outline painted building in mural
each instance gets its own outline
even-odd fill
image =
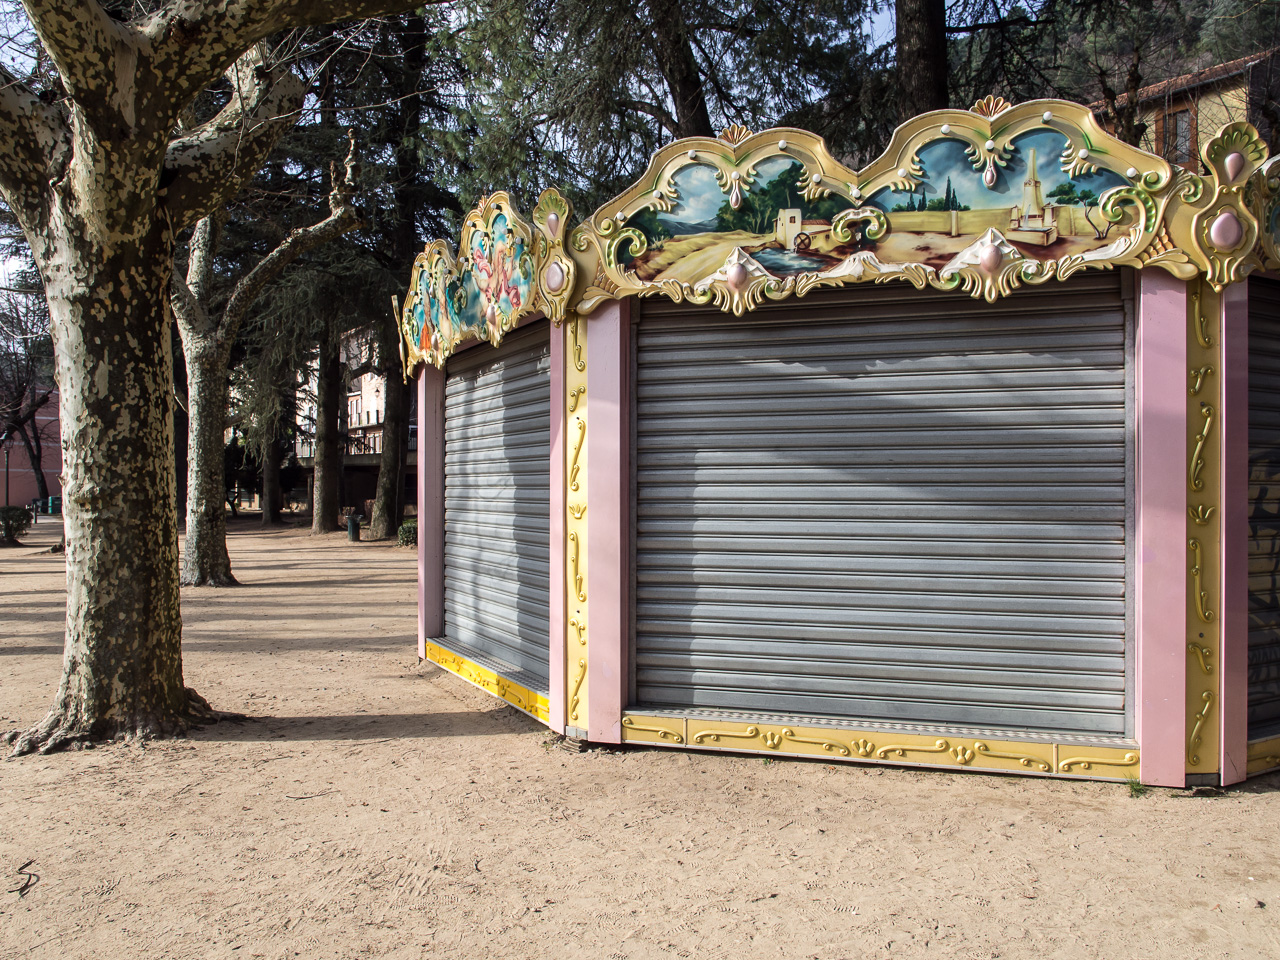
[[[560,193],[547,189],[526,218],[499,192],[467,215],[458,247],[437,239],[416,260],[402,314],[406,368],[419,390],[419,653],[561,732],[594,741],[1181,785],[1231,782],[1280,766],[1280,381],[1280,169],[1251,125],[1231,122],[1202,144],[1198,173],[1110,137],[1087,108],[1055,100],[1012,105],[990,97],[970,109],[933,112],[900,126],[882,156],[860,171],[839,165],[818,137],[797,129],[731,130],[660,149],[635,185],[579,222]]]

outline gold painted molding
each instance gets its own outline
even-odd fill
[[[1040,775],[1076,776],[1097,779],[1129,779],[1139,766],[1139,752],[1136,746],[1101,747],[897,733],[776,723],[720,721],[697,717],[650,716],[639,713],[626,715],[622,722],[623,741],[692,748],[826,758],[841,761],[965,768]]]
[[[495,344],[525,315],[539,309],[558,325],[573,309],[585,316],[602,301],[630,295],[659,295],[741,314],[767,302],[847,283],[902,280],[918,288],[961,290],[989,301],[1087,269],[1159,267],[1186,281],[1200,275],[1214,292],[1260,268],[1280,270],[1280,167],[1251,125],[1230,123],[1201,148],[1207,175],[1192,174],[1109,135],[1086,107],[1065,101],[1039,100],[1013,106],[989,97],[967,110],[940,110],[913,118],[896,129],[883,155],[859,171],[840,164],[817,135],[789,127],[753,133],[735,126],[717,138],[689,138],[659,149],[638,181],[571,230],[572,207],[555,189],[543,192],[528,223],[517,214],[505,192],[486,197],[464,220],[457,251],[441,239],[430,243],[416,261],[400,311],[407,373],[424,360],[440,366],[460,341],[478,336]],[[798,171],[784,214],[822,207],[822,216],[785,229],[781,219],[728,228],[778,181],[780,167]],[[1030,182],[1048,169],[1070,189],[1025,202]],[[688,177],[698,178],[696,222],[680,221],[692,191]],[[982,203],[972,209],[952,189],[951,174]],[[808,266],[775,262],[786,257],[760,257],[764,250],[808,257]],[[1032,150],[1039,150],[1036,177],[1022,174]],[[1211,333],[1200,329],[1200,345],[1209,348]]]
[[[1247,753],[1247,775],[1252,776],[1272,771],[1280,767],[1280,736],[1270,739],[1248,744]]]
[[[546,696],[530,690],[431,641],[426,641],[425,646],[426,658],[432,662],[544,723],[549,722],[549,702]]]

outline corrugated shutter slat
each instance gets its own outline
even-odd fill
[[[1250,517],[1249,571],[1248,735],[1252,740],[1280,734],[1280,282],[1253,276],[1249,281],[1249,493]]]
[[[1118,278],[1114,273],[1025,292],[994,305],[947,295],[860,288],[814,294],[737,319],[685,305],[643,300],[637,325],[636,691],[638,706],[973,726],[1117,737],[1126,733],[1126,331]]]
[[[482,344],[454,356],[448,363],[445,405],[445,646],[524,686],[545,694],[548,687],[549,628],[549,455],[550,368],[547,324],[542,321],[509,334],[497,350]]]

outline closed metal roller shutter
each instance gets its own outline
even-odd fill
[[[1261,738],[1280,734],[1280,284],[1261,278],[1249,279],[1249,452],[1250,470],[1249,615],[1248,722],[1250,738]]]
[[[545,693],[548,688],[549,628],[549,469],[550,361],[547,323],[539,322],[508,335],[498,349],[481,344],[449,359],[445,392],[445,646],[530,689]]]
[[[811,294],[739,320],[681,305],[645,301],[637,328],[635,698],[643,706],[1102,735],[1126,735],[1127,338],[1119,275],[1108,273],[1024,291],[992,305],[966,297],[880,286]]]

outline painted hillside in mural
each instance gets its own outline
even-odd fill
[[[831,230],[834,217],[854,206],[849,199],[834,194],[816,201],[805,200],[801,187],[805,168],[790,157],[774,157],[758,164],[752,182],[743,185],[741,201],[735,209],[710,165],[690,164],[673,175],[678,200],[669,212],[647,208],[631,216],[626,225],[639,230],[649,243],[646,250],[625,261],[641,281],[709,275],[720,269],[737,247],[778,278],[829,270],[860,250],[872,250],[882,263],[924,263],[939,269],[993,228],[1023,254],[1043,261],[1079,254],[1105,246],[1124,232],[1129,216],[1116,225],[1103,219],[1099,207],[1104,192],[1128,182],[1107,169],[1071,176],[1063,171],[1061,157],[1069,141],[1056,130],[1038,130],[1014,138],[1002,165],[975,169],[963,141],[948,138],[931,141],[918,152],[922,176],[914,191],[879,190],[865,202],[887,214],[891,229],[878,242],[867,239],[857,223],[851,225],[851,241],[841,243]]]
[[[868,201],[888,214],[891,230],[877,245],[877,256],[884,262],[918,261],[940,268],[987,230],[994,229],[1026,256],[1044,260],[1079,254],[1105,246],[1122,233],[1129,219],[1113,225],[1103,218],[1098,207],[1104,192],[1128,182],[1107,169],[1070,177],[1063,171],[1061,156],[1068,143],[1064,135],[1052,130],[1038,130],[1015,137],[1005,166],[996,165],[984,180],[985,169],[975,170],[962,140],[936,139],[918,151],[923,178],[914,192],[879,190]]]
[[[714,273],[737,246],[772,273],[780,277],[827,269],[868,245],[854,228],[852,243],[839,243],[831,232],[832,217],[851,206],[849,200],[835,195],[815,202],[804,199],[799,183],[804,174],[803,166],[789,157],[774,157],[757,164],[754,180],[742,189],[740,204],[735,208],[718,183],[715,168],[697,163],[680,169],[672,178],[679,199],[671,211],[642,210],[629,219],[627,226],[638,229],[648,240],[648,249],[629,263],[641,280],[660,279],[678,263],[682,276]]]

